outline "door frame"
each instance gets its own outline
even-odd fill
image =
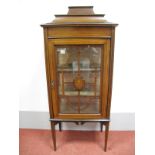
[[[70,39],[66,38],[68,39],[48,39],[48,46],[49,64],[49,74],[51,80],[55,81],[55,86],[52,88],[51,86],[51,95],[50,93],[52,100],[52,106],[54,117],[55,118],[98,118],[106,118],[106,110],[108,102],[108,89],[109,79],[110,53],[110,39],[86,39],[75,38]],[[101,113],[97,114],[59,114],[59,110],[58,95],[57,74],[56,69],[56,58],[55,45],[88,45],[86,44],[99,45],[103,45],[103,56],[101,64],[102,64],[101,79],[101,87],[100,91],[101,97],[101,101],[100,105]]]

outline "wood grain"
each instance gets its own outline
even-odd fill
[[[51,28],[48,28],[48,37],[60,37],[58,38],[65,37],[85,37],[83,36],[88,37],[99,37],[103,36],[107,37],[111,37],[112,33],[112,29],[111,28],[99,27],[88,27],[90,28],[84,27],[55,27]]]

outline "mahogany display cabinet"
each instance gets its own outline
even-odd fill
[[[112,90],[113,61],[114,57],[114,50],[115,28],[117,24],[108,22],[103,18],[105,14],[95,14],[93,10],[93,6],[73,6],[69,7],[68,14],[64,15],[55,15],[55,18],[52,22],[41,25],[44,31],[45,53],[46,72],[47,78],[48,95],[50,119],[54,148],[56,151],[56,144],[55,125],[58,124],[61,131],[61,122],[74,122],[78,125],[87,122],[99,122],[102,131],[103,124],[105,127],[105,140],[104,149],[106,152],[110,118],[110,110]]]

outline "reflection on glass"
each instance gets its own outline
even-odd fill
[[[88,113],[92,114],[99,113],[100,111],[100,101],[101,103],[100,96],[100,83],[101,61],[103,46],[101,45],[64,45],[60,46],[56,46],[57,58],[57,64],[58,86],[59,103],[60,107],[60,113],[73,113],[71,114],[78,113]]]

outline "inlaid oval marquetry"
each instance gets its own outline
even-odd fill
[[[78,91],[82,90],[85,86],[85,79],[84,81],[81,77],[77,77],[77,78],[73,80],[74,85],[75,89],[79,90]]]

